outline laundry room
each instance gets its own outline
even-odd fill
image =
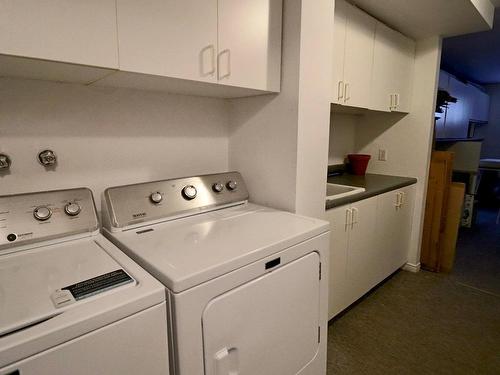
[[[145,373],[155,375],[301,375],[433,373],[496,373],[500,362],[490,348],[500,345],[500,322],[494,313],[500,306],[498,295],[483,295],[456,284],[448,274],[426,268],[422,260],[434,176],[431,171],[442,46],[444,38],[492,30],[499,0],[416,1],[328,0],[147,0],[0,0],[0,375],[116,375]],[[463,339],[475,344],[480,330],[486,331],[484,342],[467,352]],[[446,363],[438,338],[440,329],[450,354]],[[445,318],[459,302],[464,302],[449,322]],[[433,305],[432,294],[445,301]],[[463,357],[470,363],[459,372]]]

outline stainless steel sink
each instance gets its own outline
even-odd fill
[[[333,200],[360,193],[365,191],[365,189],[361,187],[356,187],[344,185],[337,184],[327,183],[326,198],[328,200]]]

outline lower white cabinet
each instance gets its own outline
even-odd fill
[[[346,308],[395,271],[406,263],[408,250],[414,202],[415,186],[410,186],[392,191],[347,205],[325,211],[330,224],[331,239],[330,244],[329,313],[329,320]]]

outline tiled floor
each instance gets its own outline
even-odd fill
[[[450,275],[435,274],[423,271],[416,274],[400,271],[330,324],[328,350],[328,374],[363,374],[378,375],[405,374],[496,375],[500,373],[500,226],[489,226],[490,214],[485,211],[478,219],[486,222],[477,229],[462,233],[455,271]]]

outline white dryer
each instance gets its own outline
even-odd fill
[[[178,375],[285,375],[304,374],[324,375],[326,370],[327,314],[327,272],[321,272],[322,268],[328,271],[328,226],[326,222],[248,203],[248,193],[241,175],[236,172],[152,182],[110,188],[105,191],[103,202],[103,230],[107,237],[166,286],[169,298],[171,373]]]
[[[94,201],[90,189],[75,189],[5,196],[0,196],[0,375],[89,375],[157,374],[165,375],[169,373],[165,293],[164,287],[130,259],[99,233]]]

